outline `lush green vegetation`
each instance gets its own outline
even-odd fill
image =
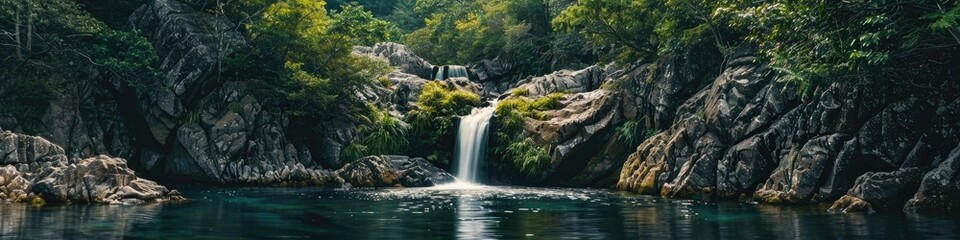
[[[409,11],[397,11],[405,16],[416,17],[425,20],[405,25],[422,26],[406,36],[406,43],[421,56],[437,64],[463,64],[483,59],[498,59],[517,64],[517,75],[540,74],[583,62],[592,62],[591,54],[583,47],[583,40],[579,35],[555,32],[549,23],[551,19],[571,1],[519,0],[492,0],[486,1],[468,0],[464,1],[420,0],[415,3],[412,15]]]
[[[84,11],[79,3],[69,0],[2,0],[0,4],[0,32],[4,37],[0,38],[0,73],[4,81],[0,84],[0,117],[13,117],[18,121],[25,132],[34,134],[40,131],[39,119],[49,106],[49,102],[65,84],[61,83],[65,79],[77,79],[93,70],[100,70],[105,78],[115,78],[133,83],[139,78],[152,77],[155,72],[153,68],[157,58],[152,46],[141,36],[133,32],[127,32],[114,29]]]
[[[423,156],[430,161],[441,166],[448,166],[453,157],[454,147],[452,143],[456,141],[456,131],[454,124],[457,117],[469,114],[472,108],[480,105],[480,97],[476,94],[455,88],[452,84],[441,82],[430,82],[425,84],[417,102],[417,109],[410,111],[407,116],[407,121],[413,126],[408,139],[411,145],[418,147],[410,149],[411,156]]]
[[[645,129],[642,123],[636,120],[629,120],[616,129],[616,131],[619,135],[619,140],[623,142],[627,146],[635,147],[642,143],[645,139],[649,138],[660,132],[654,129]]]
[[[351,54],[352,46],[399,40],[434,64],[463,64],[484,59],[500,59],[516,67],[511,74],[519,77],[598,62],[646,62],[693,46],[710,45],[725,54],[743,47],[752,48],[776,71],[777,79],[796,88],[805,97],[819,82],[856,79],[879,79],[905,87],[939,91],[937,87],[925,85],[923,80],[952,74],[960,46],[960,6],[956,0],[926,0],[908,1],[874,0],[831,1],[817,0],[674,0],[666,1],[644,0],[396,0],[392,1],[242,0],[182,0],[192,6],[231,21],[244,40],[222,65],[222,81],[243,81],[252,83],[251,91],[266,108],[290,116],[289,137],[315,143],[329,128],[323,123],[344,118],[359,124],[358,138],[350,145],[347,159],[366,154],[399,153],[407,146],[420,146],[405,154],[425,157],[443,166],[451,160],[454,117],[467,114],[471,107],[481,104],[478,96],[440,83],[426,83],[415,108],[401,120],[382,109],[368,105],[356,93],[377,85],[390,87],[384,75],[393,70],[387,63]],[[159,59],[154,48],[140,33],[128,30],[127,16],[148,0],[0,0],[0,74],[6,78],[0,85],[0,117],[15,117],[30,134],[39,131],[38,120],[62,86],[57,83],[96,71],[105,83],[121,82],[137,93],[155,86]],[[557,108],[562,93],[531,100],[526,89],[517,89],[512,97],[502,101],[496,109],[498,153],[529,176],[541,173],[549,153],[521,131],[524,120],[541,119],[543,110]],[[618,129],[621,137],[632,145],[651,133],[636,122],[628,122]],[[189,121],[200,121],[196,109],[187,109]]]
[[[543,120],[544,116],[542,112],[548,110],[560,108],[560,102],[563,98],[564,93],[554,93],[535,99],[530,99],[526,97],[525,91],[515,91],[512,97],[499,102],[495,111],[497,127],[494,133],[498,145],[494,150],[495,155],[500,157],[501,162],[494,162],[494,168],[515,168],[528,177],[538,177],[548,172],[548,167],[551,159],[547,150],[523,132],[523,123],[529,119],[536,119]]]
[[[350,162],[365,156],[390,154],[395,155],[403,155],[408,151],[408,144],[407,135],[411,126],[386,112],[379,109],[375,106],[368,104],[369,113],[359,126],[360,138],[355,138],[351,144],[344,150],[343,157],[345,162]]]
[[[869,75],[898,76],[903,81],[909,81],[907,75],[917,75],[931,68],[930,59],[954,57],[938,54],[944,51],[956,51],[960,41],[957,37],[957,1],[898,1],[876,0],[841,1],[795,0],[754,1],[744,0],[703,1],[698,0],[652,1],[580,0],[553,20],[554,28],[583,34],[593,46],[610,49],[607,55],[624,60],[645,59],[686,46],[697,41],[713,41],[718,48],[725,52],[736,46],[749,45],[757,46],[762,56],[778,71],[778,80],[798,86],[799,94],[804,95],[822,79],[853,77]]]

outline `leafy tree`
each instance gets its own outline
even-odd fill
[[[0,30],[4,36],[0,40],[0,69],[0,74],[8,78],[0,86],[0,114],[16,116],[19,121],[27,125],[38,125],[40,118],[60,87],[55,81],[66,78],[75,78],[81,73],[89,72],[92,68],[99,70],[107,77],[120,77],[130,82],[143,78],[150,78],[157,58],[151,44],[136,33],[113,30],[86,12],[76,2],[67,0],[0,0]],[[27,126],[26,132],[35,133],[37,127]]]
[[[371,46],[379,42],[395,41],[399,40],[400,35],[400,31],[394,24],[374,17],[372,13],[364,10],[363,6],[352,4],[342,5],[342,10],[332,13],[332,19],[333,21],[330,27],[330,32],[348,36],[352,44],[357,45]]]
[[[404,0],[332,0],[328,2],[328,9],[341,10],[349,6],[361,6],[366,9],[369,9],[372,14],[378,18],[386,17],[391,14],[397,5],[401,4]]]
[[[399,0],[392,11],[390,15],[386,16],[385,19],[397,25],[400,30],[404,33],[408,33],[423,27],[424,25],[423,17],[417,14],[415,10],[417,0]]]
[[[554,33],[550,23],[557,7],[565,1],[533,0],[448,1],[438,0],[421,0],[416,2],[413,13],[426,17],[423,27],[407,35],[406,42],[417,54],[437,64],[462,64],[484,59],[498,59],[516,66],[516,76],[537,75],[566,67],[582,59],[592,62],[592,52],[584,51],[582,38],[564,33]]]
[[[714,11],[717,18],[728,19],[730,26],[745,30],[744,40],[760,46],[760,51],[780,74],[778,80],[798,85],[799,94],[806,95],[812,87],[825,78],[843,76],[923,74],[916,71],[939,52],[948,49],[956,50],[956,38],[949,35],[957,30],[935,31],[939,29],[949,29],[951,21],[951,12],[946,10],[939,1],[902,1],[868,0],[835,2],[807,0],[803,1],[789,1],[785,0],[760,2],[739,1],[725,1]]]
[[[650,60],[664,52],[683,48],[708,36],[716,38],[719,45],[727,45],[721,40],[724,30],[714,24],[711,14],[714,1],[691,0],[657,1],[653,0],[622,1],[618,0],[581,0],[566,9],[552,20],[553,27],[561,31],[580,34],[596,48],[608,53],[605,59],[631,62],[638,58]]]

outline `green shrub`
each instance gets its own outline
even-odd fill
[[[660,132],[660,130],[654,129],[646,129],[645,131],[643,124],[637,120],[631,120],[626,122],[615,130],[620,134],[620,140],[627,145],[632,147],[637,146],[643,142],[643,141],[652,137]]]
[[[532,100],[525,97],[514,97],[503,100],[498,103],[495,113],[499,124],[504,128],[508,128],[515,129],[521,127],[523,122],[523,118],[543,119],[542,111],[554,109],[560,107],[560,101],[564,95],[563,93],[552,93],[543,97]]]
[[[351,162],[364,156],[373,155],[380,155],[401,154],[407,151],[408,142],[406,138],[411,125],[393,117],[387,112],[380,110],[375,106],[367,104],[368,113],[363,123],[359,124],[358,134],[351,144],[344,150],[343,157],[346,162]]]
[[[546,149],[537,145],[531,138],[527,137],[510,142],[504,150],[503,157],[507,159],[511,159],[514,164],[520,171],[528,176],[538,176],[548,171],[549,165],[551,159]]]

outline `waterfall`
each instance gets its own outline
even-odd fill
[[[485,156],[488,139],[488,134],[492,117],[496,107],[496,103],[491,103],[491,106],[477,109],[474,109],[471,115],[461,117],[457,134],[456,157],[455,162],[456,176],[459,180],[471,183],[476,183],[479,181],[478,170]]]
[[[466,67],[462,66],[451,65],[447,66],[434,66],[433,80],[444,80],[452,78],[468,78],[469,76]]]

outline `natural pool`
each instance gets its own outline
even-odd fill
[[[58,238],[222,239],[301,238],[338,239],[659,239],[671,238],[714,239],[778,239],[795,238],[814,239],[857,238],[878,239],[959,238],[960,221],[949,217],[879,213],[867,214],[828,214],[824,206],[766,206],[733,202],[709,203],[634,195],[609,190],[554,188],[498,187],[396,189],[354,189],[346,190],[311,188],[223,188],[176,186],[191,201],[178,204],[135,206],[91,206],[83,205],[32,207],[21,204],[0,204],[0,234],[5,238],[53,239]]]

